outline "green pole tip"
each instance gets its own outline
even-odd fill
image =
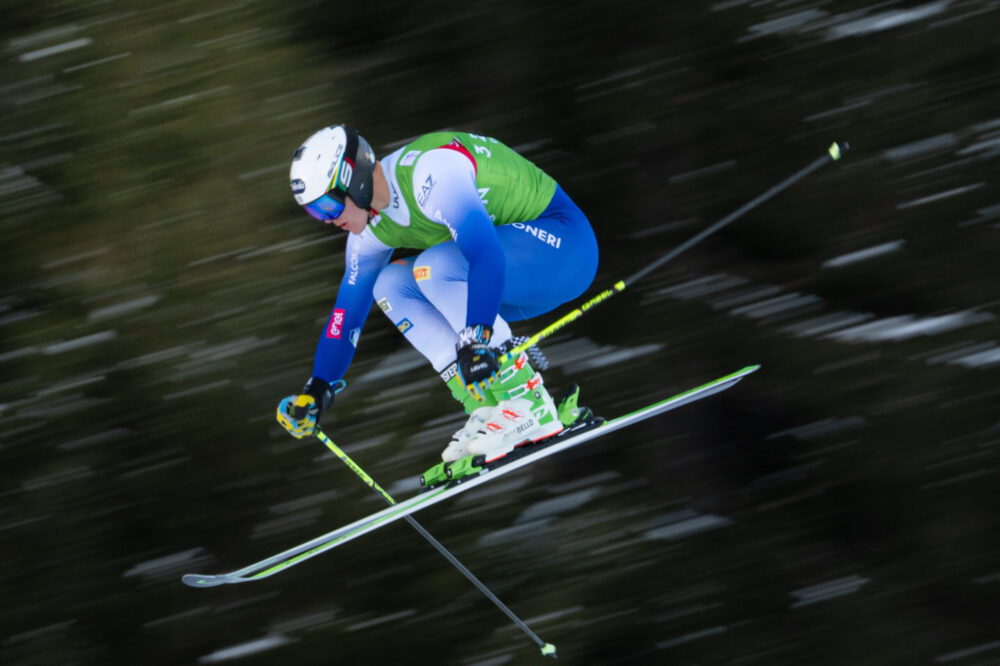
[[[547,643],[541,648],[541,652],[543,656],[550,656],[556,659],[556,648],[552,643]]]
[[[828,150],[830,155],[834,161],[839,160],[841,156],[841,151],[840,147],[838,143],[835,142],[831,144]]]

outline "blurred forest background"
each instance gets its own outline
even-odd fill
[[[412,3],[4,0],[0,91],[0,470],[0,662],[7,664],[377,664],[422,663],[498,665],[538,662],[538,649],[402,522],[260,583],[201,591],[182,586],[181,573],[232,570],[373,512],[382,502],[316,440],[293,441],[273,422],[274,405],[308,379],[315,342],[332,306],[343,267],[344,236],[298,211],[286,181],[291,152],[314,130],[334,122],[355,124],[382,156],[425,131],[454,128],[498,137],[552,174],[591,217],[601,245],[600,290],[661,255],[846,139],[853,150],[560,333],[548,345],[550,387],[581,382],[585,402],[609,418],[756,362],[764,368],[726,393],[532,466],[421,514],[419,519],[571,664],[1000,664],[998,339],[1000,198],[1000,3],[993,1],[720,0],[716,2]],[[344,392],[323,423],[333,438],[394,496],[406,498],[462,420],[439,380],[376,310],[370,318]],[[559,311],[518,327],[527,335],[557,317]]]

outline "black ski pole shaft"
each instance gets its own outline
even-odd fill
[[[719,230],[735,221],[750,211],[828,163],[839,160],[842,154],[849,148],[848,144],[835,142],[828,149],[826,153],[790,176],[669,252],[625,279],[615,283],[612,288],[601,292],[509,351],[504,358],[512,357],[536,344],[577,319],[590,309],[623,291],[629,286]]]
[[[847,147],[846,142],[843,146],[834,142],[825,154],[779,183],[672,250],[668,253],[627,278],[623,281],[626,287],[632,284],[714,233],[738,219],[750,211],[826,164],[839,159],[842,153]]]
[[[485,596],[492,602],[505,614],[530,638],[539,646],[544,656],[557,657],[555,645],[543,641],[483,583],[446,548],[428,532],[411,516],[405,516],[405,520],[457,569]],[[319,428],[317,427],[313,434],[321,441],[376,493],[386,500],[389,505],[395,505],[396,501]]]

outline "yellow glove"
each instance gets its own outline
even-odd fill
[[[319,409],[314,396],[306,394],[287,396],[279,404],[277,410],[277,421],[297,440],[310,435],[315,431]]]

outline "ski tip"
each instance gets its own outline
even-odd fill
[[[218,586],[227,582],[226,578],[219,576],[212,575],[186,574],[182,578],[182,582],[190,587],[201,588]]]
[[[556,649],[554,645],[550,643],[546,643],[541,649],[541,654],[544,656],[549,656],[553,658],[557,658]]]
[[[726,377],[723,379],[732,379],[737,380],[756,371],[762,367],[760,364],[746,366]]]

